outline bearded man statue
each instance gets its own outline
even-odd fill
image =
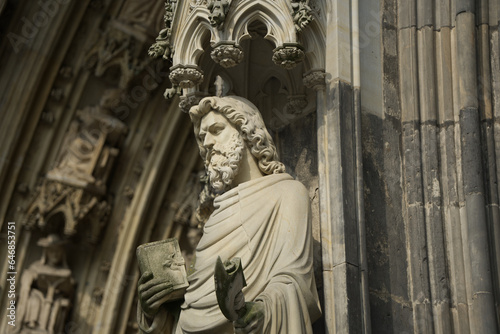
[[[172,291],[171,282],[153,277],[150,273],[143,273],[138,284],[139,301],[138,312],[138,322],[142,333],[280,333],[295,334],[312,333],[312,323],[321,316],[313,272],[312,240],[309,197],[305,187],[286,173],[284,165],[279,161],[274,143],[265,126],[258,109],[249,101],[240,97],[229,96],[225,97],[207,97],[189,111],[202,158],[205,163],[210,185],[217,195],[214,201],[214,210],[203,229],[203,234],[196,249],[194,271],[188,278],[189,286],[181,302],[162,302]],[[224,317],[217,300],[214,279],[214,266],[218,257],[227,260],[240,258],[247,286],[242,290],[246,302],[245,313],[238,319],[231,322]]]

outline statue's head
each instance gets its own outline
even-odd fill
[[[247,148],[255,160],[262,174],[273,174],[285,172],[285,167],[278,159],[277,152],[273,141],[266,128],[261,115],[257,108],[249,101],[244,98],[233,96],[225,97],[209,97],[202,99],[198,105],[191,108],[190,116],[194,126],[195,136],[199,146],[201,156],[205,164],[211,185],[216,192],[220,193],[229,189],[234,178],[238,173],[241,161]]]
[[[55,234],[51,234],[46,237],[39,240],[37,244],[45,249],[42,254],[42,263],[53,267],[60,266],[66,266],[65,259],[65,253],[64,246],[66,242],[59,235]]]
[[[47,260],[47,264],[53,266],[57,266],[61,264],[62,264],[64,255],[64,250],[62,246],[52,246],[54,247],[49,247],[45,249]]]

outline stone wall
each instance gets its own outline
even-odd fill
[[[428,2],[424,1],[383,1],[381,36],[383,75],[383,115],[377,117],[367,109],[363,121],[363,134],[366,220],[372,330],[376,332],[419,332],[495,333],[498,327],[498,268],[497,175],[494,122],[499,91],[494,87],[498,71],[495,67],[498,60],[497,51],[498,3],[485,1]]]

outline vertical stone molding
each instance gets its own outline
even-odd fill
[[[497,168],[491,157],[493,148],[491,131],[488,127],[489,97],[483,99],[484,105],[478,105],[483,87],[491,87],[490,67],[483,65],[491,61],[482,32],[489,29],[483,11],[487,6],[469,1],[457,1],[455,11],[435,3],[437,16],[432,13],[432,6],[423,5],[414,7],[412,2],[398,2],[399,20],[398,39],[403,137],[403,169],[406,212],[404,216],[407,234],[410,287],[410,296],[413,307],[413,325],[416,331],[424,333],[436,332],[493,333],[498,330],[494,301],[495,290],[492,281],[498,274],[494,264],[498,255],[493,249],[495,242],[491,235],[491,226],[497,225],[497,191],[487,193],[492,178],[496,179]],[[477,31],[476,22],[483,22],[482,30]]]

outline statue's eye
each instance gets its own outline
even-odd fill
[[[211,129],[211,133],[215,135],[217,135],[221,133],[224,129],[224,126],[220,124],[218,124],[214,125]]]

